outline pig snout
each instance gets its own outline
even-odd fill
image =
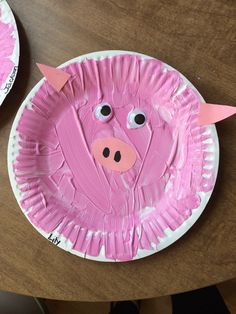
[[[129,170],[134,164],[136,160],[137,155],[134,148],[130,145],[126,143],[121,140],[114,137],[98,139],[92,144],[92,153],[96,161],[105,167],[111,170],[122,172]]]

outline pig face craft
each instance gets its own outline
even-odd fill
[[[61,69],[71,75],[62,89],[58,92],[45,80],[31,96],[23,108],[16,125],[18,148],[13,168],[14,176],[20,191],[20,205],[32,224],[41,231],[47,234],[55,234],[68,245],[70,251],[83,256],[97,257],[102,254],[104,259],[120,261],[130,260],[138,257],[139,252],[146,251],[150,254],[158,250],[159,243],[165,238],[167,230],[174,232],[191,217],[193,211],[199,207],[202,199],[201,195],[212,190],[215,180],[214,157],[211,149],[215,144],[212,134],[206,127],[197,125],[197,113],[201,102],[199,94],[184,81],[183,77],[175,70],[168,67],[160,61],[134,54],[120,54],[101,58],[86,58],[81,61],[72,62]]]

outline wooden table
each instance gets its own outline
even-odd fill
[[[35,296],[68,300],[92,301],[147,298],[180,292],[216,283],[236,276],[236,129],[236,119],[233,117],[217,125],[221,153],[219,174],[214,193],[202,216],[190,231],[172,246],[157,254],[141,260],[125,263],[100,263],[82,259],[59,249],[41,236],[26,220],[16,202],[8,180],[6,156],[8,138],[14,116],[24,98],[41,76],[35,65],[35,61],[56,66],[78,55],[93,51],[115,49],[138,51],[158,58],[173,66],[189,78],[209,103],[235,104],[236,95],[235,76],[235,61],[236,1],[198,0],[161,1],[153,0],[138,1],[112,0],[108,1],[94,0],[65,1],[61,0],[28,0],[20,1],[8,0],[16,15],[21,43],[21,53],[19,73],[15,85],[0,110],[0,289]]]

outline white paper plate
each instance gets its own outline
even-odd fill
[[[19,40],[17,28],[13,13],[12,12],[9,6],[5,0],[0,0],[0,10],[1,14],[0,18],[0,22],[13,26],[13,29],[12,36],[15,40],[15,42],[14,49],[12,54],[9,58],[12,62],[13,64],[12,69],[10,73],[6,73],[7,77],[7,78],[4,82],[0,83],[0,105],[1,105],[7,95],[10,91],[14,83],[17,73],[18,69],[19,57]],[[0,47],[0,50],[4,48],[5,47]],[[1,58],[0,61],[1,62]],[[1,63],[0,64],[1,67]]]
[[[139,249],[136,255],[133,259],[139,259],[157,252],[165,248],[174,242],[187,232],[200,216],[209,200],[213,189],[208,192],[200,192],[199,195],[201,199],[201,203],[199,207],[195,209],[193,209],[192,214],[179,228],[174,231],[167,229],[165,231],[165,236],[159,239],[160,241],[158,245],[156,245],[154,250]],[[10,135],[8,149],[8,168],[10,180],[13,191],[18,203],[28,220],[26,210],[21,207],[20,202],[22,198],[22,193],[17,184],[13,168],[13,164],[17,155],[19,148],[18,141],[19,135],[16,129],[20,118],[25,107],[29,107],[29,101],[43,84],[45,79],[42,79],[32,90],[22,104],[15,118]],[[51,241],[54,239],[54,243],[59,247],[76,255],[90,259],[100,261],[110,261],[114,262],[114,260],[109,259],[105,256],[104,247],[102,247],[99,256],[94,257],[79,252],[72,249],[72,243],[56,231],[52,233],[47,233],[41,229],[34,226],[43,236]],[[152,59],[151,57],[134,52],[124,51],[102,51],[88,54],[75,58],[61,65],[60,67],[65,67],[65,66],[75,62],[80,62],[86,59],[95,59],[123,54],[134,54],[146,59]],[[213,152],[214,168],[214,176],[217,177],[219,158],[219,146],[217,133],[214,125],[209,125],[207,128],[207,132],[209,132],[215,144],[211,146],[210,151]],[[181,77],[186,85],[198,93],[204,103],[203,99],[195,88],[182,74]],[[167,65],[164,66],[168,69],[175,70],[175,69]]]

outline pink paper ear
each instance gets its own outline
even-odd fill
[[[198,122],[199,125],[203,125],[215,123],[220,121],[231,116],[236,113],[236,107],[224,105],[220,105],[203,103],[203,104],[200,105],[200,108]]]
[[[69,79],[71,76],[71,75],[58,68],[56,68],[42,64],[37,63],[37,65],[42,74],[43,74],[49,83],[56,91],[60,92],[60,91]]]

